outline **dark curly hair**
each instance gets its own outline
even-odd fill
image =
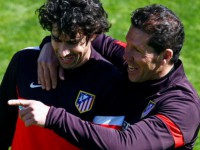
[[[43,29],[45,29],[51,32],[53,27],[53,24],[56,24],[57,29],[59,34],[67,34],[70,38],[74,39],[75,38],[77,33],[81,33],[81,35],[85,35],[87,42],[91,37],[92,35],[97,34],[103,33],[108,31],[111,25],[109,23],[107,19],[107,14],[104,9],[103,10],[102,3],[98,0],[47,0],[46,4],[42,5],[39,9],[36,10],[36,14],[38,11],[38,15],[39,21]]]
[[[143,8],[140,8],[136,10],[132,13],[131,20],[133,26],[145,32],[150,35],[151,35],[151,37],[148,44],[150,46],[154,49],[157,54],[159,54],[163,51],[168,48],[173,50],[173,57],[170,62],[170,63],[174,63],[178,60],[183,44],[185,35],[184,31],[184,27],[182,23],[178,17],[170,10],[164,6],[156,4],[152,4],[154,5],[147,6]]]

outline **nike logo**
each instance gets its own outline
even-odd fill
[[[42,87],[42,85],[34,84],[34,83],[33,81],[30,85],[30,88],[37,88]]]

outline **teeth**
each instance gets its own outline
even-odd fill
[[[131,72],[132,71],[136,70],[136,68],[132,66],[128,66],[128,68]]]
[[[128,66],[130,70],[131,69],[135,69],[136,68],[132,66]]]

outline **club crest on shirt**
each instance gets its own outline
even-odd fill
[[[92,94],[84,91],[80,90],[78,94],[77,98],[75,102],[75,105],[79,112],[82,113],[89,111],[90,111],[93,106],[94,101],[95,99],[95,95]]]
[[[148,104],[143,112],[141,116],[141,118],[143,118],[148,115],[155,106],[155,102],[154,102],[150,100]]]

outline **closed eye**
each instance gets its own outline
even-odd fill
[[[66,42],[69,44],[74,45],[75,45],[79,43],[81,41],[77,40],[71,40]]]

